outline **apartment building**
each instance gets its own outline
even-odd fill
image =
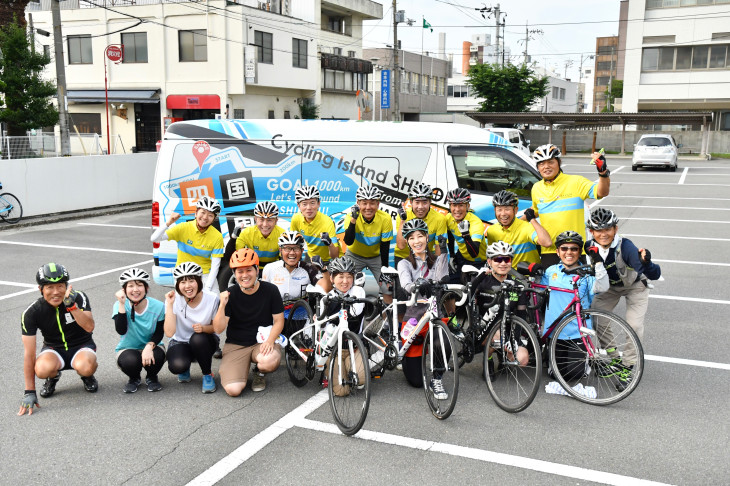
[[[614,79],[618,79],[619,55],[623,56],[623,52],[619,52],[619,36],[596,37],[596,49],[594,71],[593,102],[593,112],[602,112],[607,105],[606,92]]]

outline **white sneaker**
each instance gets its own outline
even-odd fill
[[[430,389],[434,396],[438,400],[444,400],[448,399],[448,394],[445,390],[442,383],[442,379],[437,379],[433,378],[435,379],[431,379],[430,385]]]

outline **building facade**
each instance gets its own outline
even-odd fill
[[[60,1],[63,34],[67,98],[72,138],[76,130],[120,142],[126,150],[153,150],[166,126],[175,121],[205,118],[294,118],[300,116],[300,105],[315,104],[322,118],[356,119],[358,115],[356,93],[367,88],[372,69],[370,62],[362,59],[362,20],[382,19],[382,5],[369,0],[209,0],[205,2],[152,0],[92,4],[78,0]],[[49,0],[28,4],[36,28],[53,31]],[[105,51],[109,45],[124,46],[124,60],[117,64],[105,59]],[[105,65],[109,96],[109,135],[106,130]],[[47,74],[55,80],[54,64],[50,63]],[[44,40],[53,54],[53,37]]]
[[[593,112],[602,112],[607,105],[606,92],[611,83],[614,79],[618,79],[619,38],[618,36],[596,37],[596,49],[594,70],[593,103]]]

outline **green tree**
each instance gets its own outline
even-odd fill
[[[615,99],[623,97],[623,80],[619,80],[613,79],[610,85],[605,92],[606,96],[606,100],[607,104],[602,110],[602,112],[614,112],[614,107]]]
[[[27,130],[55,125],[59,118],[58,112],[49,99],[56,94],[56,88],[53,82],[41,79],[43,68],[51,62],[49,57],[37,52],[31,52],[28,37],[24,28],[15,22],[0,27],[0,47],[2,54],[0,61],[0,104],[4,101],[5,108],[0,111],[0,121],[7,123],[7,134],[12,136],[25,135]]]
[[[476,64],[469,69],[467,83],[477,94],[477,98],[483,98],[479,111],[498,112],[523,112],[528,110],[531,104],[548,93],[548,77],[538,77],[528,65],[506,65],[502,67],[496,64]]]

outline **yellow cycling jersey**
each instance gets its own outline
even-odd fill
[[[383,211],[378,210],[370,223],[366,222],[361,213],[358,217],[355,224],[355,241],[347,247],[352,253],[363,258],[371,258],[380,255],[380,245],[381,241],[391,241],[393,238],[393,229],[391,217]],[[348,215],[345,219],[345,230],[351,225],[351,217]]]
[[[177,257],[176,266],[184,262],[192,262],[200,265],[205,274],[210,273],[211,262],[211,258],[222,258],[224,253],[224,244],[222,234],[216,228],[211,225],[202,232],[198,230],[195,220],[174,225],[173,227],[166,230],[168,240],[176,241],[178,250]]]
[[[329,247],[322,242],[320,237],[323,232],[327,232],[334,243],[337,244],[336,230],[333,220],[329,217],[318,211],[311,223],[307,222],[301,213],[297,213],[291,217],[290,230],[299,232],[303,236],[307,246],[307,251],[310,258],[318,254],[325,263],[330,261]]]
[[[549,234],[553,242],[559,233],[570,230],[579,233],[585,241],[586,237],[585,226],[584,200],[589,198],[597,199],[596,184],[583,176],[560,173],[556,178],[549,182],[542,180],[533,185],[532,192],[532,201],[536,214],[540,219],[541,224]],[[543,253],[556,253],[556,248],[552,245],[548,248],[543,248]]]
[[[504,228],[501,224],[496,224],[492,225],[487,228],[487,246],[498,241],[503,241],[512,245],[514,252],[514,256],[512,262],[512,267],[515,268],[519,262],[540,263],[540,256],[538,252],[537,234],[531,224],[523,220],[516,218],[508,228]]]
[[[428,246],[431,251],[435,253],[435,247],[439,236],[447,237],[446,216],[432,209],[430,209],[424,219],[429,229],[428,239],[429,241]],[[406,243],[406,247],[403,249],[396,248],[394,254],[395,257],[400,258],[407,258],[410,252],[408,245]],[[406,221],[407,221],[417,218],[413,212],[412,209],[408,209]]]
[[[246,247],[252,249],[257,253],[261,266],[280,259],[278,241],[279,237],[285,230],[279,226],[274,226],[271,233],[266,237],[263,236],[260,230],[257,226],[253,225],[243,229],[236,240],[236,250]]]
[[[473,212],[469,211],[466,215],[464,219],[470,222],[469,234],[473,243],[479,246],[478,254],[476,258],[471,256],[468,252],[465,242],[461,235],[461,231],[458,228],[458,224],[450,213],[446,218],[448,231],[451,232],[457,244],[459,252],[464,259],[474,262],[482,262],[486,261],[486,245],[482,245],[485,225]]]

